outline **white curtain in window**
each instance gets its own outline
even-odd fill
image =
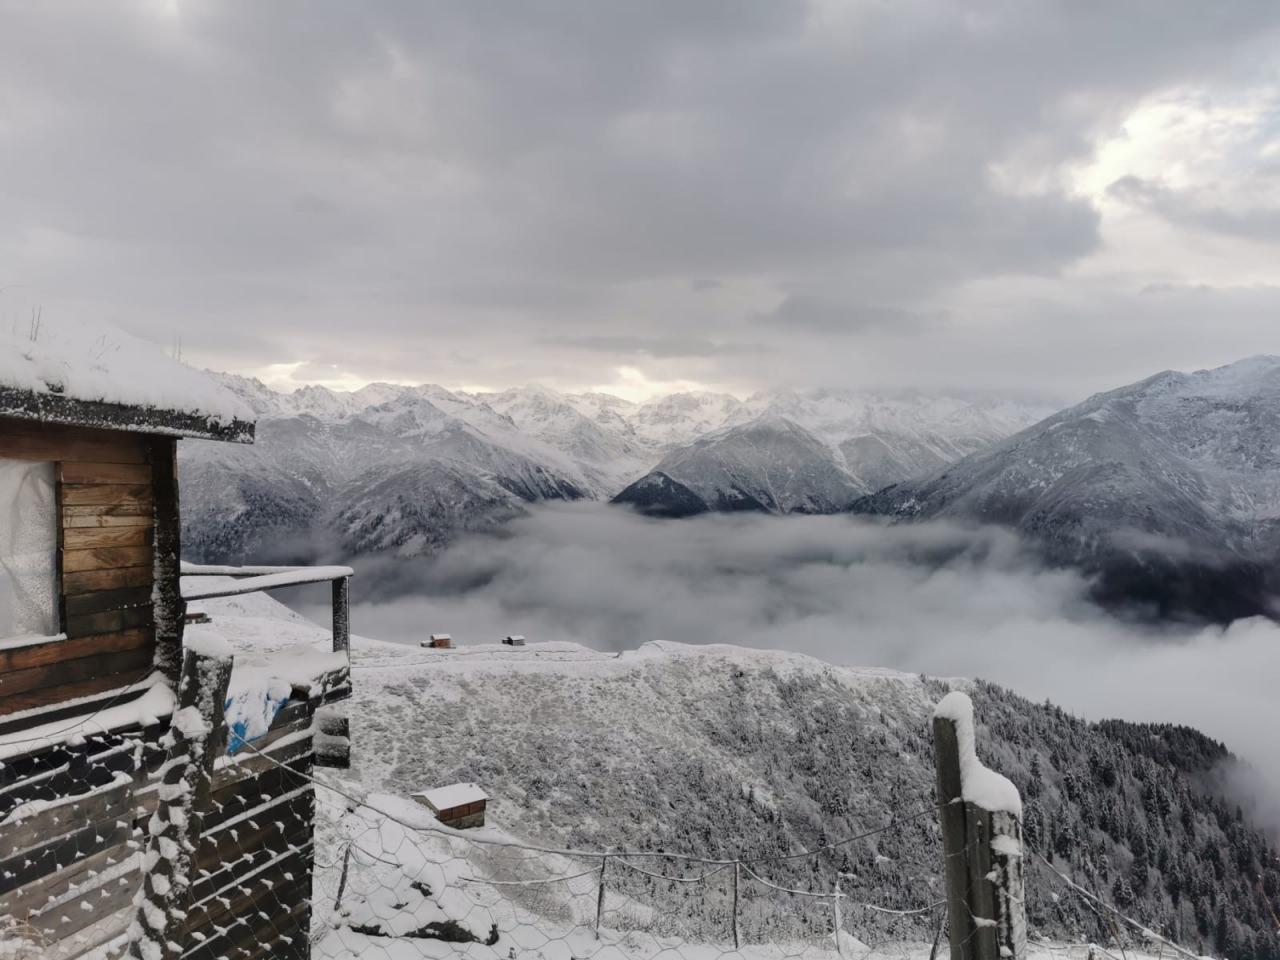
[[[30,635],[53,635],[56,631],[56,505],[53,464],[0,459],[0,639]]]

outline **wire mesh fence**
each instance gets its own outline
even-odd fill
[[[827,889],[798,881],[815,858],[839,859],[854,836],[786,856],[714,858],[670,851],[561,849],[522,842],[492,827],[471,831],[451,830],[409,798],[363,795],[338,773],[300,774],[287,745],[270,756],[256,753],[260,777],[219,795],[209,815],[205,851],[197,861],[193,911],[210,918],[209,933],[192,938],[184,957],[300,957],[405,960],[463,955],[494,960],[613,960],[843,957],[847,959],[927,957],[931,940],[945,953],[945,906],[922,884],[918,903],[871,903],[843,891],[858,886],[852,876]],[[152,738],[134,730],[125,734],[90,735],[7,766],[0,794],[6,842],[0,856],[11,865],[0,877],[0,898],[24,919],[0,921],[0,941],[14,958],[68,955],[121,956],[121,931],[132,913],[143,867],[142,822],[159,797],[136,787]],[[1033,882],[1088,905],[1099,917],[1097,943],[1032,940],[1031,955],[1053,960],[1197,956],[1165,935],[1126,915],[1030,850],[1026,858]],[[922,809],[867,833],[902,832],[938,816],[937,806],[921,797]],[[268,810],[301,807],[292,820],[260,812],[269,798]],[[310,937],[286,936],[301,917]],[[29,883],[36,874],[48,874],[49,882]]]
[[[772,881],[769,861],[715,859],[662,851],[559,850],[522,843],[488,830],[462,832],[443,828],[424,807],[382,796],[372,805],[320,781],[317,806],[317,860],[313,891],[313,956],[324,958],[377,957],[400,958],[435,957],[458,951],[484,957],[589,960],[596,957],[648,960],[660,957],[708,960],[731,954],[781,958],[816,956],[905,956],[918,949],[920,925],[940,927],[943,904],[934,901],[906,910],[855,901],[840,890],[807,889]],[[827,848],[804,856],[831,855]]]
[[[213,790],[195,849],[181,956],[194,960],[311,957],[410,960],[462,955],[490,960],[614,960],[841,957],[845,960],[917,958],[945,949],[945,906],[929,877],[908,892],[837,867],[855,842],[884,835],[932,843],[941,808],[929,795],[892,822],[790,854],[710,856],[672,850],[559,848],[527,842],[494,827],[454,831],[410,798],[367,794],[339,773],[312,769],[311,730],[304,728],[217,759]],[[140,910],[136,895],[147,867],[145,825],[166,798],[156,770],[163,755],[160,724],[145,718],[143,725],[111,733],[86,733],[0,765],[0,956],[119,958],[126,929]],[[1031,882],[1065,899],[1076,899],[1098,918],[1095,943],[1032,942],[1031,955],[1060,960],[1198,955],[1162,932],[1126,914],[1030,848],[1025,855]]]

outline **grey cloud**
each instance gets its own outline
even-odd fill
[[[1168,84],[1231,83],[1273,43],[1279,15],[1268,1],[1212,6],[1178,0],[1153,18],[1142,4],[1102,9],[1058,2],[858,5],[717,0],[692,7],[626,3],[333,3],[226,4],[190,2],[82,8],[6,3],[0,45],[0,180],[15,187],[0,193],[0,273],[32,286],[50,314],[114,316],[141,333],[178,330],[193,351],[243,366],[360,355],[363,374],[468,382],[554,378],[607,381],[611,350],[588,369],[575,337],[637,337],[733,343],[746,317],[765,312],[787,291],[858,291],[857,300],[926,316],[965,284],[1054,276],[1099,248],[1098,212],[1049,178],[1034,190],[1004,189],[992,169],[1032,145],[1051,169],[1089,156],[1100,128]],[[763,382],[758,354],[731,351],[682,358],[660,350],[637,354],[649,372],[739,383]],[[792,338],[782,329],[760,339],[795,382],[838,378],[815,338]],[[903,382],[917,378],[916,367],[887,355],[877,368]],[[235,330],[263,338],[269,349],[231,348]],[[974,332],[975,356],[999,352]]]
[[[755,324],[774,325],[784,329],[828,335],[854,335],[866,332],[883,332],[901,335],[911,335],[945,322],[945,314],[938,312],[927,314],[892,306],[864,305],[804,294],[790,294],[771,310],[752,317]]]
[[[1197,191],[1175,191],[1163,183],[1131,176],[1119,179],[1108,188],[1110,194],[1128,203],[1148,209],[1171,222],[1215,233],[1280,244],[1280,206],[1269,205],[1259,199],[1275,192],[1275,187],[1280,186],[1280,178],[1273,174],[1266,178],[1257,178],[1232,185],[1240,194],[1249,198],[1248,209],[1232,209]],[[1266,189],[1259,179],[1271,179],[1272,189]]]
[[[675,337],[653,338],[618,335],[601,335],[548,338],[543,343],[584,351],[620,355],[645,356],[659,358],[694,357],[700,358],[737,355],[748,353],[760,353],[765,349],[761,344],[724,342],[715,342],[699,337]]]

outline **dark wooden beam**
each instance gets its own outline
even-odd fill
[[[233,420],[226,424],[202,415],[153,407],[77,399],[59,394],[21,390],[10,387],[0,387],[0,408],[6,417],[82,427],[155,434],[172,437],[186,437],[252,444],[254,437],[254,424],[250,421]]]
[[[63,462],[81,462],[139,464],[147,463],[143,436],[118,430],[93,429],[19,419],[0,415],[0,458]]]
[[[179,492],[177,468],[177,445],[175,440],[156,438],[150,444],[150,456],[153,473],[154,532],[153,545],[154,619],[157,644],[156,668],[176,683],[181,667],[186,606],[181,595],[180,579],[181,529]]]

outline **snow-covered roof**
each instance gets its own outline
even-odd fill
[[[488,796],[476,783],[456,783],[412,794],[416,798],[422,798],[433,810],[442,811],[477,802],[488,800]]]
[[[255,416],[246,404],[206,374],[166,356],[158,347],[110,326],[65,322],[0,326],[0,415],[48,422],[252,443]]]
[[[449,633],[432,633],[429,637],[433,640],[448,640],[453,639]]]

